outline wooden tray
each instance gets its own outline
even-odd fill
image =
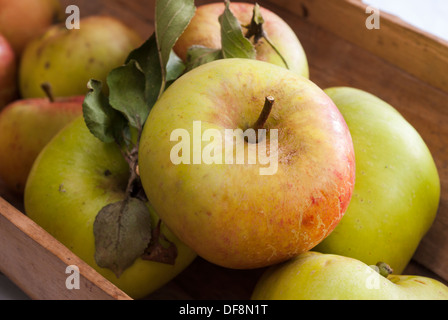
[[[441,202],[437,218],[432,227],[421,243],[405,273],[429,276],[448,284],[448,107],[448,43],[423,32],[386,13],[381,12],[380,29],[369,30],[364,26],[368,15],[365,4],[355,0],[273,0],[257,2],[282,16],[293,28],[302,42],[309,60],[311,79],[322,88],[345,85],[364,89],[391,103],[419,131],[434,156],[441,180]],[[131,299],[127,295],[106,280],[41,228],[23,214],[22,199],[6,191],[0,182],[0,270],[33,299]],[[262,270],[242,271],[220,268],[199,258],[175,279],[148,297],[148,299],[248,299]],[[154,0],[78,0],[81,16],[101,13],[115,16],[136,29],[145,39],[153,33],[153,18]],[[67,276],[65,267],[74,264],[80,267],[81,273],[81,290],[66,290],[65,283]],[[71,5],[74,1],[60,0],[63,6]],[[197,5],[213,1],[195,1]]]

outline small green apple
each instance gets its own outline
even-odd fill
[[[281,66],[286,67],[285,62],[290,70],[304,77],[309,77],[309,71],[307,58],[304,50],[299,40],[294,32],[291,28],[283,19],[273,12],[260,6],[260,12],[264,21],[263,26],[264,32],[280,53],[281,57],[272,46],[268,43],[266,39],[262,38],[255,44],[256,54],[256,59],[269,62]],[[221,46],[221,28],[218,18],[224,12],[225,6],[224,1],[197,6],[195,14],[187,28],[180,37],[173,48],[175,52],[182,60],[186,61],[188,49],[194,45],[199,45],[218,50]],[[243,28],[246,35],[253,15],[254,4],[243,2],[231,2],[230,9]]]
[[[80,29],[67,29],[65,24],[54,25],[41,36],[30,42],[23,53],[20,63],[19,72],[19,80],[20,92],[24,98],[41,97],[43,93],[40,88],[41,83],[47,82],[51,84],[54,95],[60,97],[64,96],[83,95],[87,93],[87,83],[92,78],[105,82],[106,76],[114,68],[123,64],[130,51],[138,46],[142,41],[139,35],[133,30],[115,18],[106,16],[91,16],[80,20]]]
[[[173,265],[138,258],[118,277],[111,269],[99,267],[95,259],[96,245],[94,233],[94,225],[98,212],[107,205],[124,199],[129,173],[129,167],[115,143],[106,144],[94,137],[87,128],[83,118],[79,117],[60,132],[40,153],[33,166],[26,186],[24,199],[25,211],[28,216],[65,245],[73,252],[119,288],[135,299],[145,297],[172,279],[192,262],[196,256],[194,252],[178,240],[162,222],[161,231],[164,237],[177,246],[177,257]],[[159,219],[154,211],[150,211],[154,227]]]
[[[279,265],[268,268],[258,281],[252,295],[252,300],[448,300],[448,287],[434,279],[426,277],[407,275],[394,275],[380,274],[380,268],[373,265],[371,266],[353,258],[330,254],[324,254],[310,251]]]
[[[438,208],[440,196],[440,183],[437,169],[429,149],[422,138],[412,125],[389,104],[369,93],[355,88],[339,87],[324,90],[338,107],[346,121],[351,133],[355,150],[356,164],[356,181],[353,195],[345,216],[329,237],[312,250],[321,252],[338,254],[355,258],[369,264],[374,264],[378,261],[387,261],[396,273],[401,273],[409,262],[421,240],[434,221]]]
[[[10,190],[22,196],[28,175],[34,161],[40,152],[44,147],[53,137],[59,131],[76,117],[82,115],[82,108],[83,96],[74,96],[76,97],[58,98],[53,101],[47,98],[39,98],[18,100],[10,104],[0,112],[0,161],[0,178]]]
[[[352,142],[348,129],[340,113],[329,97],[312,82],[280,66],[254,59],[221,59],[201,65],[176,80],[162,95],[149,114],[141,136],[139,154],[140,175],[144,189],[150,201],[162,219],[178,237],[205,259],[221,266],[240,269],[261,267],[281,261],[308,250],[324,239],[340,221],[348,205],[353,188],[355,167]],[[244,140],[252,133],[262,138],[257,141]]]
[[[17,56],[20,57],[26,45],[33,39],[40,35],[55,22],[61,20],[64,13],[58,0],[22,0],[18,1],[4,0],[0,0],[0,33],[4,34],[11,44]]]
[[[6,38],[0,33],[0,110],[4,108],[7,104],[16,99],[18,94],[17,77],[17,63],[16,56],[11,46]]]

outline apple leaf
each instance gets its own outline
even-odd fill
[[[108,268],[114,272],[118,278],[125,269],[132,265],[136,259],[142,255],[150,242],[151,238],[151,217],[148,208],[144,202],[136,198],[128,197],[124,200],[120,201],[108,205],[102,208],[97,215],[93,225],[95,240],[95,259],[99,267]]]
[[[193,69],[203,64],[213,61],[218,60],[223,58],[221,49],[215,49],[209,48],[199,45],[193,45],[188,49],[187,53],[186,70],[188,71]]]
[[[228,58],[239,58],[256,59],[256,54],[255,47],[245,35],[239,22],[230,9],[230,1],[226,1],[226,5],[223,14],[218,17],[221,28],[221,49],[208,48],[200,45],[194,45],[189,48],[187,52],[186,70],[189,71],[203,64],[216,60]]]
[[[253,45],[244,35],[241,26],[239,22],[233,14],[230,9],[230,2],[226,0],[226,7],[223,14],[219,17],[219,21],[221,25],[221,32],[222,54],[224,58],[240,58],[255,59],[256,55],[255,49]]]
[[[102,93],[102,85],[101,81],[90,79],[87,85],[89,91],[86,95],[83,102],[83,114],[85,122],[91,133],[103,142],[108,143],[116,141],[121,141],[123,136],[122,133],[126,126],[124,118],[121,113],[115,110],[110,106],[108,98]]]
[[[174,1],[170,0],[156,0],[155,17],[155,31],[160,64],[162,68],[162,83],[161,92],[163,92],[165,88],[165,84],[167,80],[167,72],[166,68],[173,46],[186,28],[194,15],[196,8],[194,4],[194,0],[178,0]]]
[[[145,78],[144,85],[144,94],[147,107],[149,111],[155,103],[159,97],[162,85],[163,78],[162,77],[162,69],[159,60],[157,44],[155,36],[154,32],[151,37],[138,48],[132,51],[125,62],[128,63],[132,60],[137,61],[143,72]]]
[[[166,67],[167,71],[167,76],[166,78],[167,86],[173,82],[180,76],[185,72],[186,66],[180,58],[175,54],[173,50],[171,50],[170,57],[169,59]]]
[[[149,113],[149,109],[146,104],[145,99],[145,76],[135,60],[130,60],[127,64],[112,70],[107,77],[107,83],[110,89],[109,102],[112,107],[125,115],[130,125],[140,130]]]
[[[161,220],[159,219],[156,227],[152,231],[151,241],[142,256],[143,260],[155,261],[156,262],[174,265],[178,254],[177,249],[174,243],[170,242],[164,235],[161,231]],[[150,210],[155,210],[151,207],[150,205]]]

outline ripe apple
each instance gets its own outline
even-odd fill
[[[340,113],[329,97],[312,82],[282,67],[258,60],[233,58],[217,60],[197,67],[176,80],[164,93],[151,110],[141,136],[139,154],[139,168],[143,186],[149,199],[161,218],[176,235],[205,259],[221,266],[238,269],[260,267],[280,262],[312,248],[329,234],[341,219],[348,205],[353,189],[355,168],[353,148],[349,131]],[[257,141],[246,139],[252,133],[262,137]],[[274,105],[265,102],[265,97],[273,97]],[[267,111],[266,105],[271,105],[271,115]],[[202,141],[210,141],[202,146]],[[258,121],[264,117],[266,121]]]
[[[178,40],[173,48],[175,52],[182,60],[186,61],[188,49],[194,45],[200,45],[218,50],[221,46],[220,24],[218,19],[225,9],[224,1],[198,6],[194,16],[187,28]],[[309,77],[309,72],[307,59],[303,48],[299,40],[294,32],[286,22],[276,14],[269,10],[261,7],[260,11],[264,20],[263,28],[266,34],[284,58],[287,63],[290,70],[305,77]],[[261,39],[256,45],[256,59],[266,61],[281,66],[286,67],[282,59],[266,41],[265,39]],[[230,9],[243,27],[249,25],[252,19],[254,4],[242,2],[231,2]]]
[[[161,230],[167,239],[176,245],[178,254],[174,265],[138,259],[118,277],[110,270],[98,267],[95,260],[95,243],[93,225],[98,212],[106,205],[123,199],[129,174],[129,167],[116,144],[105,144],[91,134],[81,116],[67,126],[45,147],[36,160],[30,173],[26,187],[24,199],[25,211],[27,215],[110,281],[133,298],[138,299],[146,296],[173,278],[194,260],[196,254],[177,239],[162,222]],[[154,226],[158,219],[153,212]]]
[[[76,117],[82,114],[82,110],[83,96],[76,96],[67,98],[59,98],[52,102],[47,98],[39,98],[18,100],[10,104],[0,112],[0,151],[0,178],[10,190],[22,196],[28,175],[34,161],[43,148],[59,130]]]
[[[15,54],[12,48],[6,38],[0,33],[0,110],[17,97],[18,90],[17,85],[17,63]]]
[[[448,300],[448,287],[434,279],[426,277],[407,275],[394,275],[380,274],[378,269],[353,258],[331,254],[324,254],[310,251],[279,265],[268,268],[258,281],[252,295],[252,300]]]
[[[11,44],[17,56],[20,56],[27,43],[42,33],[55,22],[60,20],[64,14],[58,0],[22,0],[18,1],[4,0],[0,0],[0,33],[4,34]]]
[[[140,36],[134,31],[115,18],[104,16],[90,16],[80,20],[80,29],[66,29],[65,24],[55,25],[48,29],[45,33],[28,44],[21,59],[19,71],[19,85],[22,96],[26,98],[44,96],[40,88],[41,83],[47,82],[52,85],[54,95],[60,97],[65,96],[82,95],[87,93],[87,82],[92,78],[106,83],[106,77],[112,69],[121,65],[125,60],[130,51],[138,46],[141,42]]]
[[[368,264],[374,264],[378,261],[386,261],[397,274],[401,273],[409,262],[422,238],[428,230],[435,218],[438,208],[440,196],[440,183],[437,169],[431,154],[423,139],[412,125],[389,104],[369,93],[355,88],[337,87],[324,90],[338,107],[345,119],[352,135],[356,158],[356,182],[351,202],[343,219],[330,236],[313,250],[353,257]]]

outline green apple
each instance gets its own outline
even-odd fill
[[[352,199],[344,217],[333,233],[313,250],[326,253],[332,253],[352,257],[369,264],[374,264],[378,261],[386,261],[396,273],[402,273],[423,237],[434,221],[438,208],[440,196],[440,183],[437,169],[429,149],[415,128],[393,107],[379,98],[359,89],[343,87],[337,87],[324,90],[335,103],[344,117],[352,135],[356,159],[356,181]]]
[[[110,269],[98,267],[95,258],[94,222],[99,211],[107,205],[123,199],[129,175],[129,167],[116,144],[105,144],[91,134],[85,124],[84,120],[81,116],[63,129],[40,153],[33,166],[26,186],[24,199],[25,211],[27,215],[65,245],[73,252],[119,288],[135,299],[142,298],[151,293],[172,279],[194,260],[196,254],[181,242],[162,224],[161,231],[167,239],[176,245],[178,254],[174,265],[146,260],[139,258],[118,277]],[[159,220],[152,211],[153,226]]]
[[[426,277],[407,275],[380,274],[381,267],[371,266],[353,258],[331,254],[324,254],[310,251],[284,263],[268,268],[261,277],[256,285],[251,298],[255,300],[448,300],[448,287],[434,279]]]
[[[260,12],[264,20],[263,27],[267,36],[281,54],[281,56],[267,43],[266,39],[260,39],[255,46],[257,59],[275,64],[281,66],[286,67],[285,62],[290,70],[305,77],[309,77],[309,71],[307,59],[305,52],[299,40],[294,32],[291,28],[283,19],[273,12],[265,8],[260,7]],[[218,50],[221,46],[220,24],[218,19],[225,9],[225,3],[223,1],[198,6],[194,16],[187,28],[179,38],[174,47],[174,51],[182,60],[186,61],[188,49],[194,45],[199,45]],[[243,2],[231,2],[230,9],[242,26],[246,33],[247,31],[246,26],[250,25],[253,13],[254,4]]]
[[[313,247],[327,236],[341,219],[348,205],[353,190],[355,167],[351,137],[343,118],[332,101],[321,89],[309,80],[279,66],[258,60],[234,58],[218,60],[199,66],[176,80],[162,95],[149,114],[141,136],[139,154],[139,168],[143,187],[150,201],[162,219],[178,237],[208,261],[225,267],[241,269],[261,267],[288,259]],[[251,139],[258,134],[259,140]]]
[[[0,0],[0,33],[4,34],[11,44],[17,56],[21,55],[27,43],[42,33],[56,21],[60,21],[63,16],[63,11],[58,0],[22,0],[18,1],[4,0]]]
[[[92,78],[99,80],[106,84],[106,77],[112,69],[123,64],[130,51],[138,46],[141,42],[140,36],[134,31],[115,18],[106,16],[92,16],[81,19],[80,24],[80,29],[67,29],[64,24],[55,25],[48,29],[45,33],[28,44],[21,58],[19,70],[19,80],[20,92],[24,98],[44,96],[40,88],[41,83],[47,82],[51,84],[54,95],[60,97],[64,96],[83,95],[87,93],[87,83]]]
[[[51,101],[47,98],[21,99],[10,104],[0,112],[0,178],[10,190],[22,196],[28,175],[34,161],[39,153],[55,134],[76,117],[82,114],[83,95],[74,97],[60,98]]]
[[[17,63],[15,54],[11,46],[6,38],[0,33],[0,110],[4,108],[7,104],[17,98],[18,91],[17,82]]]

